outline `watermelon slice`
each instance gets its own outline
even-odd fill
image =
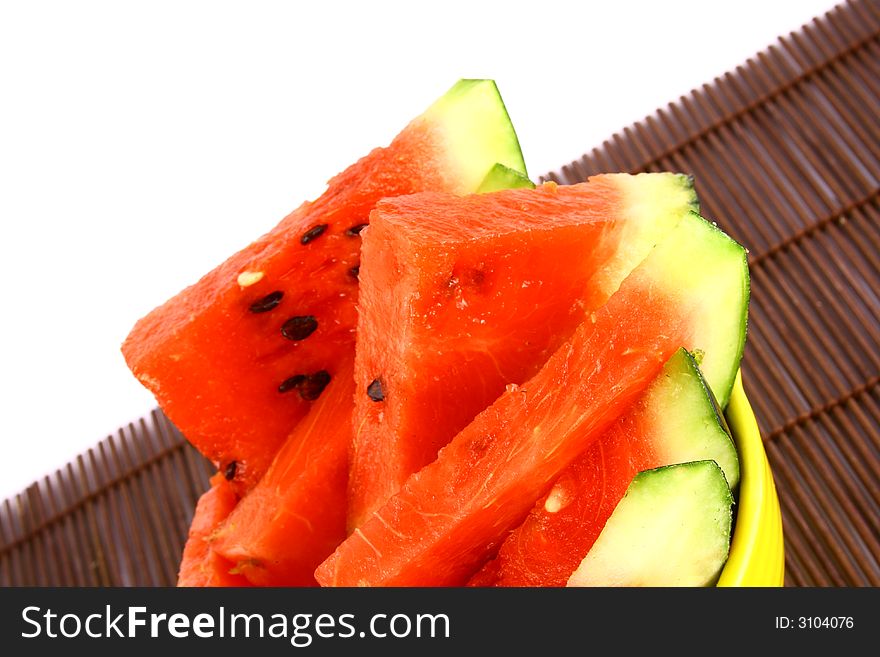
[[[241,494],[258,480],[285,439],[329,382],[329,369],[353,353],[360,240],[359,231],[367,224],[371,210],[380,198],[428,190],[462,193],[475,191],[495,162],[526,172],[517,139],[494,82],[486,80],[462,80],[410,124],[385,148],[378,148],[332,179],[321,197],[296,209],[269,232],[139,321],[122,346],[124,357],[137,378],[152,391],[162,408],[188,439],[222,471],[233,471],[236,490]]]
[[[348,449],[350,444],[354,389],[353,364],[350,358],[333,369],[328,387],[285,442],[263,478],[251,489],[212,537],[211,548],[235,565],[235,569],[256,586],[316,586],[313,571],[346,536],[346,486],[348,478]]]
[[[589,447],[644,391],[677,348],[700,349],[732,364],[741,345],[748,274],[745,250],[712,225],[693,214],[685,218],[625,280],[606,304],[589,316],[535,376],[520,386],[512,386],[439,452],[438,458],[408,479],[402,489],[349,536],[315,572],[321,585],[462,585],[490,557],[508,531],[519,524],[565,468]]]
[[[217,473],[210,479],[210,487],[200,498],[196,507],[183,553],[178,576],[178,587],[218,587],[249,586],[248,580],[231,572],[234,565],[215,552],[211,547],[209,541],[214,532],[232,511],[239,499],[233,489],[222,473]]]
[[[436,458],[436,452],[504,391],[506,384],[521,383],[533,375],[584,318],[603,303],[652,247],[697,204],[691,181],[684,175],[660,173],[635,175],[616,174],[593,177],[586,183],[562,187],[550,182],[535,189],[517,189],[464,197],[427,193],[380,201],[363,236],[356,366],[357,393],[349,495],[349,529],[357,527],[399,489],[408,476]]]
[[[667,363],[643,395],[612,428],[566,468],[548,493],[534,507],[525,521],[504,540],[496,557],[485,565],[468,583],[473,586],[563,586],[591,547],[638,472],[671,464],[710,459],[720,464],[731,489],[735,488],[739,478],[738,457],[723,417],[692,356],[681,348]]]

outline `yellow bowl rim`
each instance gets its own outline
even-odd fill
[[[772,475],[756,419],[743,387],[742,374],[738,371],[727,410],[725,414],[739,452],[741,477],[737,498],[736,518],[729,556],[718,582],[718,586],[782,586],[784,582],[784,552],[783,533],[779,503]]]

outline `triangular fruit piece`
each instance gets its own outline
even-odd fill
[[[487,563],[468,583],[474,586],[565,586],[567,579],[590,549],[637,472],[667,465],[707,459],[719,462],[732,489],[739,480],[738,457],[723,416],[692,355],[681,348],[664,366],[651,385],[624,415],[561,474],[547,495],[538,502],[523,523],[507,536],[495,558]]]
[[[680,346],[727,358],[742,347],[738,326],[745,330],[742,314],[749,272],[744,249],[714,226],[693,213],[684,218],[623,282],[608,302],[587,318],[536,374],[519,387],[513,385],[440,451],[436,460],[408,478],[403,488],[357,528],[315,572],[321,585],[385,585],[398,586],[463,585],[486,560],[508,532],[522,522],[535,503],[548,492],[559,474],[610,427],[652,382],[664,364]]]
[[[210,480],[210,487],[198,500],[180,564],[177,585],[181,587],[226,587],[249,586],[249,582],[243,577],[232,572],[234,565],[216,553],[211,547],[209,541],[213,533],[234,508],[238,500],[237,495],[223,473],[216,473]]]
[[[518,142],[495,84],[489,80],[463,80],[409,125],[387,147],[378,148],[332,179],[321,198],[301,205],[269,232],[136,323],[121,349],[130,368],[187,438],[222,471],[235,470],[234,486],[241,493],[257,481],[288,434],[328,383],[329,367],[353,352],[361,229],[368,223],[370,212],[380,198],[433,189],[458,194],[476,191],[495,162],[526,172]]]
[[[435,459],[438,450],[513,383],[518,384],[531,377],[588,314],[603,304],[624,278],[697,203],[690,179],[682,174],[660,173],[635,175],[611,174],[592,177],[589,182],[562,187],[550,182],[535,189],[517,189],[460,197],[429,192],[380,201],[363,238],[356,365],[356,409],[350,485],[349,529],[355,528],[397,491],[409,475]]]
[[[332,366],[332,379],[327,388],[287,439],[263,478],[246,494],[212,538],[211,548],[235,565],[235,570],[257,586],[316,586],[313,571],[346,536],[346,488],[354,388],[352,359],[345,360]]]

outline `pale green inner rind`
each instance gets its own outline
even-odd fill
[[[479,187],[490,168],[497,162],[528,176],[517,136],[497,87],[493,80],[461,80],[422,115],[441,130],[451,164],[456,170],[462,193],[473,192]]]
[[[489,193],[509,189],[516,189],[525,188],[532,189],[536,186],[530,179],[520,172],[505,165],[497,162],[489,171],[483,179],[476,191],[478,193]]]
[[[628,198],[629,212],[640,215],[667,214],[672,211],[677,212],[684,210],[699,212],[699,202],[691,176],[672,172],[662,172],[660,173],[620,174],[601,174],[615,178]]]
[[[664,366],[662,374],[650,388],[646,397],[646,411],[649,418],[655,452],[660,462],[671,464],[702,460],[714,460],[722,469],[731,490],[736,490],[740,476],[739,460],[735,446],[709,390],[693,358],[686,350],[680,349]]]
[[[726,407],[745,346],[749,293],[749,276],[746,250],[722,231],[692,211],[647,258],[639,274],[661,282],[671,296],[679,298],[684,308],[691,303],[698,304],[693,309],[692,344],[686,345],[691,351],[700,350],[704,355],[699,367],[722,409]]]
[[[722,471],[714,461],[700,461],[663,467],[640,473],[635,477],[591,549],[567,582],[569,586],[708,586],[715,583],[727,558],[730,540],[733,499]]]
[[[619,242],[621,246],[591,281],[608,298],[615,292],[629,273],[645,259],[653,248],[691,211],[699,206],[691,177],[680,174],[665,172],[661,173],[621,174],[604,174],[590,178],[590,182],[600,178],[612,181],[620,193],[623,203]]]

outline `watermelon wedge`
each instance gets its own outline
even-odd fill
[[[380,201],[363,236],[356,366],[357,387],[349,498],[349,529],[355,529],[401,487],[407,477],[435,459],[439,449],[503,392],[507,384],[523,382],[538,371],[550,354],[566,340],[585,316],[603,304],[621,281],[697,203],[690,178],[682,175],[659,173],[635,175],[615,174],[592,177],[587,183],[561,187],[549,182],[535,189],[517,189],[460,197],[429,192]]]
[[[598,440],[562,472],[548,493],[534,506],[526,520],[506,537],[496,557],[487,563],[468,583],[472,586],[565,586],[569,577],[589,551],[637,473],[662,466],[708,459],[719,463],[731,488],[735,488],[740,477],[736,450],[720,411],[693,357],[685,349],[679,349],[633,406]]]
[[[741,348],[739,334],[745,330],[744,306],[749,282],[745,249],[694,213],[685,217],[626,279],[605,305],[592,313],[534,376],[520,386],[513,385],[440,451],[436,460],[408,478],[402,489],[358,527],[316,571],[316,579],[324,586],[393,585],[463,585],[492,554],[508,531],[520,524],[537,500],[547,492],[562,471],[609,428],[649,385],[671,355],[681,346],[735,362],[733,355]]]
[[[234,508],[238,499],[232,487],[222,473],[217,473],[210,479],[210,487],[200,498],[196,507],[183,553],[178,576],[178,587],[220,587],[249,586],[248,581],[243,577],[232,573],[234,564],[226,560],[212,549],[209,542],[213,534]]]
[[[285,217],[275,228],[137,322],[121,348],[127,364],[189,440],[222,471],[234,472],[233,486],[242,494],[265,472],[279,447],[329,382],[328,369],[353,354],[361,229],[368,223],[370,211],[381,198],[427,190],[459,194],[475,191],[495,162],[526,173],[517,139],[495,84],[488,80],[462,80],[401,132],[388,147],[376,149],[331,180],[325,193],[313,202],[307,202]]]
[[[256,586],[316,586],[313,571],[346,537],[346,490],[354,390],[353,363],[350,359],[333,368],[330,384],[282,446],[265,475],[247,494],[212,536],[211,548],[234,565],[236,570]]]

